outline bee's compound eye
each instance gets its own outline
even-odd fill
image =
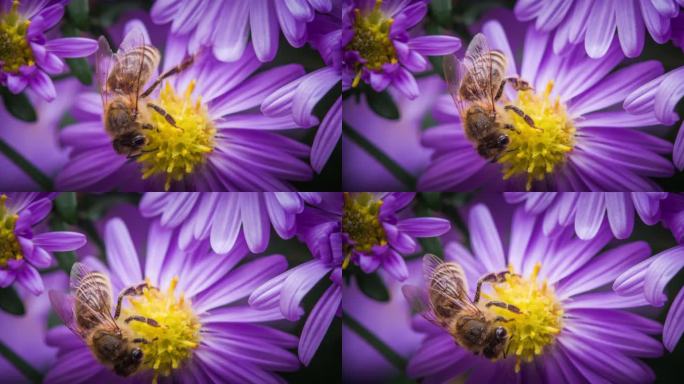
[[[131,357],[136,361],[138,361],[142,359],[143,355],[143,353],[141,349],[139,348],[134,348],[131,352]]]
[[[134,147],[139,147],[144,145],[145,144],[145,140],[144,136],[140,135],[133,137],[132,143]]]
[[[496,335],[497,339],[501,340],[505,338],[507,336],[507,332],[505,328],[503,327],[498,327],[496,330]]]
[[[509,137],[506,135],[500,135],[497,140],[498,145],[502,147],[504,147],[509,144]]]

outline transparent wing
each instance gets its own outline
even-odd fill
[[[98,86],[98,90],[101,96],[103,108],[107,103],[109,96],[110,90],[108,89],[107,80],[109,77],[113,62],[114,62],[115,58],[109,45],[105,37],[101,36],[98,41],[99,45],[98,50],[96,53],[96,77]]]
[[[112,316],[111,310],[112,300],[111,285],[108,278],[104,274],[94,271],[84,264],[77,262],[72,267],[70,281],[70,285],[74,299],[79,305],[81,311],[86,313],[79,313],[79,316],[83,316],[97,321],[102,324],[115,328],[118,327]]]
[[[129,96],[133,105],[137,106],[137,102],[142,86],[147,82],[148,78],[143,78],[145,77],[143,72],[145,59],[144,57],[145,35],[144,31],[136,24],[126,35],[123,40],[117,53],[117,61],[121,63],[119,67],[127,69],[119,72],[118,75],[128,77],[120,80],[123,82],[132,82],[134,85],[134,90]]]
[[[462,269],[457,263],[449,262],[445,262],[434,255],[430,254],[426,254],[423,258],[423,272],[426,283],[427,282],[430,292],[439,296],[462,310],[478,310],[469,298],[466,278]]]
[[[443,57],[442,63],[442,67],[446,83],[447,83],[447,89],[453,100],[457,108],[460,116],[464,113],[466,106],[465,101],[461,99],[459,92],[461,85],[463,70],[463,64],[452,54]]]
[[[402,288],[402,292],[407,301],[410,305],[413,311],[420,314],[429,321],[439,326],[444,326],[435,315],[435,312],[424,289],[413,285],[404,285]]]
[[[74,309],[75,301],[73,296],[64,294],[64,293],[54,290],[49,290],[49,298],[53,308],[65,325],[73,332],[80,337],[84,337],[83,331],[78,327],[74,313]]]
[[[476,94],[491,102],[492,110],[494,107],[493,74],[492,62],[490,54],[490,50],[486,38],[482,33],[478,33],[469,44],[465,54],[463,63],[467,72],[474,78],[473,85]]]

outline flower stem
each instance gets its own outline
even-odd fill
[[[346,312],[343,312],[343,323],[362,338],[373,347],[403,374],[405,371],[407,363],[403,357],[397,353],[365,327]]]
[[[5,343],[0,342],[0,354],[28,379],[34,383],[42,383],[42,374],[29,364],[21,357],[4,344]]]
[[[3,139],[0,139],[0,152],[2,153],[18,167],[36,182],[43,190],[50,191],[53,189],[52,180],[40,170],[13,148],[6,143]]]
[[[407,171],[371,142],[360,134],[350,126],[343,121],[343,131],[346,136],[372,156],[381,164],[395,177],[406,186],[408,190],[415,190],[416,182],[414,177]]]

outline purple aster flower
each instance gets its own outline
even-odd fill
[[[580,239],[587,240],[597,235],[603,223],[607,221],[614,236],[619,239],[626,239],[632,232],[634,224],[634,212],[636,212],[644,223],[652,226],[661,220],[661,201],[667,197],[668,193],[654,192],[607,192],[585,193],[566,192],[558,193],[553,192],[535,193],[507,192],[504,196],[507,202],[515,204],[524,202],[524,210],[528,213],[535,215],[543,213],[543,232],[548,235],[553,231],[574,223],[575,233]]]
[[[629,57],[636,57],[641,53],[644,43],[644,25],[654,40],[661,45],[670,39],[672,27],[684,1],[680,0],[611,0],[599,1],[577,0],[556,1],[536,0],[519,0],[515,7],[515,15],[522,21],[535,20],[535,28],[542,32],[550,32],[555,30],[553,45],[554,52],[558,54],[567,50],[574,44],[582,44],[591,58],[598,58],[606,55],[617,32],[619,43],[625,55]]]
[[[120,319],[125,319],[133,314],[157,320],[161,327],[154,327],[134,321],[127,324],[135,336],[153,341],[140,345],[144,357],[140,372],[124,380],[97,360],[81,338],[62,325],[52,329],[47,334],[47,344],[59,349],[57,361],[46,376],[46,383],[127,382],[140,382],[159,377],[185,382],[278,383],[283,381],[275,372],[296,370],[300,364],[290,349],[297,346],[297,337],[259,323],[282,319],[280,311],[259,311],[239,302],[244,299],[257,287],[269,279],[285,271],[288,262],[280,254],[246,262],[247,250],[244,246],[235,248],[228,254],[218,255],[199,245],[189,252],[179,249],[173,233],[155,222],[151,225],[147,239],[147,257],[140,258],[124,222],[117,218],[109,221],[104,229],[108,268],[91,256],[83,261],[89,268],[108,275],[115,295],[124,289],[145,282],[159,290],[144,289],[142,294],[125,299]],[[73,309],[56,300],[57,310],[68,314]]]
[[[611,239],[610,232],[605,228],[592,240],[582,240],[574,236],[572,228],[564,228],[548,236],[543,234],[538,216],[526,214],[522,208],[516,210],[509,228],[510,234],[508,252],[504,251],[502,240],[488,208],[478,203],[470,209],[468,224],[473,253],[454,241],[445,247],[445,260],[459,263],[465,273],[469,296],[473,298],[478,279],[491,272],[511,271],[500,283],[484,285],[482,291],[484,301],[501,301],[518,307],[522,312],[516,315],[504,308],[488,307],[508,321],[502,324],[510,333],[510,350],[507,357],[494,361],[476,355],[457,344],[449,333],[418,315],[414,320],[414,328],[425,335],[423,345],[409,361],[407,371],[410,377],[424,378],[429,382],[444,382],[469,371],[468,382],[516,383],[521,381],[533,383],[578,382],[651,382],[656,376],[639,357],[659,357],[663,351],[662,344],[650,336],[659,334],[662,328],[659,323],[625,310],[649,304],[644,298],[638,295],[623,297],[610,290],[599,288],[611,282],[621,273],[650,255],[650,249],[645,242],[626,243],[601,252]]]
[[[51,210],[53,196],[37,193],[8,193],[0,193],[0,287],[6,287],[16,282],[35,295],[41,294],[44,289],[43,281],[37,269],[50,267],[54,262],[50,252],[71,251],[82,247],[86,242],[85,236],[79,233],[64,231],[42,232],[39,228],[34,232],[34,227],[46,218]]]
[[[0,84],[7,87],[14,94],[21,93],[27,86],[47,101],[52,101],[56,96],[56,91],[53,83],[48,75],[60,74],[65,68],[64,58],[84,57],[94,53],[97,48],[97,42],[91,39],[83,38],[59,38],[48,40],[45,33],[56,25],[63,17],[65,0],[27,1],[11,0],[3,0],[0,4],[0,38],[2,45],[0,52]]]
[[[158,24],[171,23],[171,38],[190,53],[196,53],[201,46],[207,45],[212,47],[215,57],[222,61],[237,61],[248,48],[248,37],[251,36],[251,43],[259,61],[266,62],[273,59],[278,49],[279,35],[281,30],[289,43],[297,48],[305,44],[307,36],[307,23],[313,21],[317,11],[325,13],[332,11],[332,0],[272,0],[238,1],[227,0],[201,1],[191,4],[181,0],[157,0],[151,10],[152,20]]]
[[[516,76],[520,67],[520,77],[529,82],[533,89],[516,93],[510,85],[505,88],[503,98],[522,110],[534,120],[535,128],[527,124],[523,118],[512,112],[507,112],[516,129],[508,134],[508,148],[491,164],[478,154],[473,142],[466,138],[455,103],[446,95],[437,102],[434,115],[439,124],[425,132],[422,139],[424,145],[434,150],[432,161],[419,180],[419,190],[472,190],[481,187],[491,190],[597,190],[656,191],[660,189],[650,177],[668,177],[674,173],[674,167],[666,157],[672,150],[672,143],[633,128],[650,127],[658,123],[652,113],[645,112],[633,115],[623,110],[621,104],[629,94],[663,72],[662,64],[654,61],[636,63],[611,72],[624,58],[615,43],[602,59],[591,59],[578,46],[563,56],[553,54],[550,35],[527,26],[524,41],[512,40],[510,45],[504,28],[496,19],[484,23],[482,30],[490,48],[501,51],[508,59],[507,76]],[[512,52],[522,51],[522,64],[519,68]],[[511,30],[525,27],[517,24],[507,26]]]
[[[663,226],[670,229],[677,243],[684,243],[684,194],[678,193],[670,193],[666,199],[662,201],[661,206]]]
[[[677,104],[684,95],[684,67],[679,67],[644,84],[627,96],[624,101],[624,108],[629,112],[634,114],[653,113],[657,120],[664,125],[672,125],[678,121],[679,117],[674,111]],[[673,161],[675,165],[680,171],[684,169],[684,130],[681,126],[675,140],[673,155]]]
[[[343,269],[351,262],[359,266],[364,273],[371,273],[382,267],[393,278],[401,281],[408,277],[408,271],[402,255],[413,253],[419,249],[416,238],[440,236],[450,230],[450,223],[445,219],[433,217],[405,217],[404,211],[414,199],[415,193],[372,193],[368,192],[354,193],[344,193],[336,196],[337,200],[334,208],[341,222],[344,242],[343,249],[345,256],[343,263]]]
[[[308,128],[319,124],[319,120],[313,113],[314,108],[329,91],[339,83],[341,76],[341,51],[339,43],[341,36],[340,18],[330,15],[318,15],[309,28],[309,43],[318,50],[327,66],[316,70],[287,84],[283,87],[266,98],[260,108],[265,115],[274,117],[292,114],[294,121],[298,126]],[[325,115],[314,138],[311,150],[310,161],[313,168],[316,172],[320,173],[341,137],[342,105],[341,95],[336,100]]]
[[[315,204],[321,200],[317,193],[274,192],[205,193],[167,193],[151,192],[145,194],[140,203],[140,210],[143,216],[150,218],[159,218],[162,227],[179,230],[178,240],[180,248],[185,249],[198,241],[208,239],[213,251],[220,254],[225,253],[236,247],[244,246],[245,242],[252,253],[261,253],[268,247],[271,225],[281,238],[289,239],[295,235],[296,227],[295,217],[304,210],[305,203]]]
[[[669,281],[684,267],[684,246],[679,245],[658,254],[639,263],[623,273],[615,280],[613,287],[618,294],[630,296],[635,295],[642,295],[653,306],[662,307],[667,300],[664,290]],[[684,332],[684,289],[680,289],[671,305],[664,324],[663,333],[663,344],[671,353]]]
[[[413,100],[419,93],[418,85],[411,72],[423,72],[431,67],[425,56],[437,56],[453,53],[462,46],[459,38],[444,35],[426,36],[415,36],[412,30],[427,14],[427,0],[344,0],[342,11],[342,38],[341,43],[344,48],[343,61],[342,85],[343,91],[358,86],[361,80],[371,85],[375,91],[379,92],[391,85]]]
[[[257,59],[250,45],[238,61],[230,63],[219,62],[209,51],[200,52],[187,69],[163,82],[159,92],[152,93],[151,98],[173,117],[179,129],[170,124],[161,114],[152,113],[151,117],[156,129],[146,131],[147,142],[142,154],[133,161],[115,151],[112,146],[112,140],[103,127],[102,116],[103,109],[100,96],[94,93],[83,94],[76,102],[76,115],[80,122],[66,127],[61,134],[62,143],[71,149],[71,160],[57,177],[57,188],[64,190],[170,190],[275,190],[284,191],[294,189],[288,182],[309,180],[314,173],[304,159],[309,155],[309,147],[290,138],[270,131],[297,127],[290,116],[272,118],[264,115],[256,109],[265,97],[304,73],[300,65],[286,65],[255,73],[261,64]],[[183,47],[172,39],[167,44],[164,60],[165,71],[182,62],[185,54]],[[141,22],[135,20],[128,23],[126,31],[138,28],[147,35]]]
[[[279,310],[289,321],[297,321],[304,313],[300,305],[302,300],[319,281],[327,276],[331,283],[313,307],[304,324],[298,347],[299,359],[305,365],[309,364],[332,322],[335,315],[340,313],[342,294],[342,268],[344,257],[342,246],[344,241],[338,209],[334,209],[338,193],[326,193],[318,207],[307,206],[301,214],[297,216],[297,234],[299,239],[306,243],[314,259],[303,263],[271,279],[252,293],[249,299],[250,305],[263,310]]]

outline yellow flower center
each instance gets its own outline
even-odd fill
[[[142,322],[130,322],[129,326],[135,336],[146,339],[149,343],[140,345],[144,356],[142,368],[154,370],[154,382],[160,375],[168,376],[184,362],[190,358],[194,349],[199,346],[201,324],[192,309],[190,300],[185,299],[183,292],[176,298],[175,289],[179,278],[175,275],[166,291],[144,288],[143,295],[128,299],[131,305],[123,309],[121,318],[125,319],[132,315],[140,315],[157,321],[160,326],[154,327]]]
[[[24,257],[19,243],[14,233],[15,226],[19,216],[15,213],[10,212],[6,205],[7,195],[3,194],[0,197],[0,268],[6,268],[9,260],[20,260]]]
[[[383,0],[376,0],[374,7],[368,14],[362,16],[362,11],[358,8],[354,9],[355,16],[353,27],[354,31],[354,35],[351,42],[346,46],[346,50],[351,50],[358,51],[360,56],[366,61],[365,66],[368,70],[380,71],[384,63],[397,63],[396,52],[394,46],[389,36],[391,27],[394,21],[392,18],[386,18],[380,9]],[[356,75],[352,83],[352,87],[358,86],[361,78],[363,64],[357,63],[357,70]]]
[[[542,354],[544,348],[554,342],[562,327],[563,310],[552,289],[545,280],[540,284],[536,281],[542,264],[537,262],[531,275],[527,278],[514,275],[507,275],[505,282],[494,285],[491,294],[482,294],[488,300],[495,300],[514,305],[521,310],[521,314],[515,314],[505,309],[492,306],[492,310],[510,321],[502,323],[508,330],[510,335],[510,345],[506,348],[517,357],[515,371],[519,373],[521,361],[531,362],[535,356]],[[513,274],[513,269],[509,265],[509,271]]]
[[[565,107],[558,98],[551,100],[550,95],[553,88],[553,81],[549,81],[543,94],[537,95],[531,90],[518,92],[518,97],[514,104],[526,113],[534,120],[535,128],[531,127],[518,115],[509,111],[510,116],[517,131],[509,134],[510,142],[508,146],[510,151],[504,152],[497,162],[503,164],[504,180],[514,176],[526,174],[527,178],[526,189],[530,191],[533,180],[543,180],[547,174],[552,173],[555,167],[563,165],[566,159],[566,154],[574,148],[574,142],[575,128],[572,121],[568,116]]]
[[[35,63],[32,51],[29,44],[26,39],[26,36],[30,21],[22,17],[18,12],[19,0],[14,0],[10,12],[0,15],[0,61],[2,64],[2,70],[6,72],[17,73],[22,65],[32,66]]]
[[[182,96],[177,95],[173,87],[168,83],[163,87],[157,100],[152,102],[169,114],[175,121],[175,126],[171,125],[165,117],[155,111],[149,110],[154,128],[146,131],[148,142],[144,149],[142,154],[137,160],[143,167],[143,180],[157,174],[165,175],[165,189],[168,190],[172,181],[180,181],[187,175],[191,174],[195,168],[204,164],[209,153],[213,151],[216,128],[199,96],[194,102],[191,97],[195,87],[195,80],[192,80]]]
[[[353,242],[351,247],[358,252],[366,252],[371,250],[373,246],[387,244],[386,235],[379,219],[379,212],[383,202],[370,193],[365,193],[352,194],[345,192],[342,222],[342,231],[346,233]],[[351,248],[347,250],[347,257],[344,261],[343,268],[348,265]]]

